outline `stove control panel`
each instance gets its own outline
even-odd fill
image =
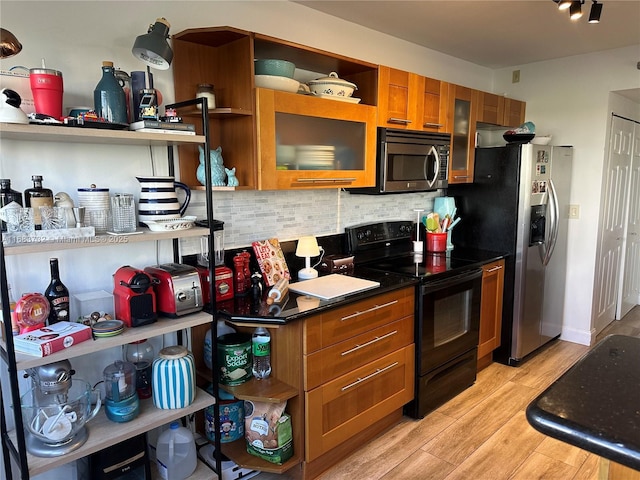
[[[414,233],[414,223],[410,221],[390,221],[357,225],[345,228],[345,233],[348,251],[351,253],[374,248],[382,248],[387,247],[395,243],[403,243],[408,240],[411,241]]]

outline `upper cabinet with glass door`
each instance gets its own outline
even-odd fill
[[[256,92],[258,125],[259,179],[260,190],[283,189],[326,188],[371,186],[375,183],[376,111],[374,106],[345,103],[339,101],[258,88]]]
[[[475,140],[478,99],[478,91],[458,85],[450,85],[449,113],[447,122],[452,135],[452,140],[450,153],[449,184],[464,183],[473,183],[475,152]]]

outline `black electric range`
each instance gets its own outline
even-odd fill
[[[378,223],[357,225],[345,229],[347,249],[355,258],[356,265],[362,265],[370,269],[408,276],[419,279],[416,289],[415,326],[414,338],[416,347],[414,400],[405,407],[405,413],[416,418],[421,418],[474,383],[476,378],[482,278],[481,265],[502,256],[498,253],[469,250],[464,250],[434,253],[425,251],[414,252],[414,239],[416,235],[414,224],[408,221],[391,221]],[[425,238],[424,230],[419,237]]]

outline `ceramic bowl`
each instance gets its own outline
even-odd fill
[[[328,95],[346,97],[350,97],[357,88],[355,84],[339,78],[336,72],[331,72],[328,77],[324,77],[309,81],[308,84],[311,92],[317,95]]]
[[[295,64],[289,61],[274,59],[259,59],[255,61],[255,75],[267,75],[293,78],[295,70]]]
[[[255,83],[256,87],[273,89],[292,93],[296,93],[299,89],[300,83],[296,80],[287,77],[267,75],[255,75]]]

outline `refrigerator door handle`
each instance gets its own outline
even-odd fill
[[[425,157],[423,168],[424,179],[428,181],[429,188],[432,188],[435,184],[437,180],[439,174],[440,168],[440,159],[438,151],[435,146],[431,146],[429,153]],[[433,153],[435,160],[435,165],[434,169],[433,178],[429,179],[428,176],[428,168],[429,156]]]
[[[544,266],[548,265],[554,250],[558,236],[559,226],[559,210],[557,193],[553,181],[549,178],[549,193],[548,202],[550,218],[550,230],[548,239],[545,240],[544,255],[542,259],[542,262]]]

